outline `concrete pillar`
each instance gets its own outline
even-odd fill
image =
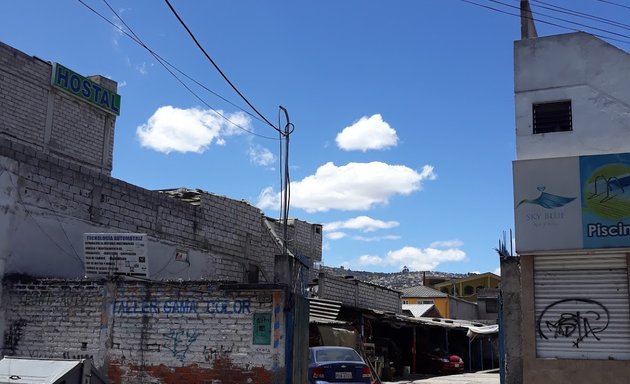
[[[0,281],[4,278],[5,274],[6,264],[11,255],[13,247],[12,242],[16,219],[18,198],[19,194],[18,187],[18,178],[17,173],[18,163],[11,159],[4,157],[0,157]],[[3,296],[3,286],[0,282],[0,335],[4,334],[6,325],[5,322],[5,316],[8,304]]]
[[[505,339],[506,384],[522,384],[523,380],[523,365],[521,345],[521,280],[520,257],[501,257],[501,288],[503,299],[503,323]]]

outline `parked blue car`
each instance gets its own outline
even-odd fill
[[[309,369],[308,374],[309,380],[309,384],[323,384],[334,383],[357,384],[367,384],[371,383],[371,372],[369,367],[358,353],[353,349],[348,347],[332,346],[309,347]]]

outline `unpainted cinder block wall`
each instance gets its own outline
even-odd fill
[[[328,274],[320,273],[318,279],[318,297],[323,299],[340,301],[342,304],[358,308],[373,309],[391,312],[399,314],[403,312],[400,298],[400,292],[384,287],[373,284],[367,283],[354,279],[348,279],[332,276]]]
[[[31,56],[0,42],[0,119],[0,137],[6,137],[48,154],[62,158],[79,165],[110,175],[112,168],[115,116],[107,113],[85,102],[52,87],[51,82],[52,64],[35,57]],[[118,83],[100,76],[92,76],[91,80],[115,92]]]
[[[268,285],[231,286],[194,282],[178,283],[139,282],[116,280],[56,280],[9,278],[4,281],[3,300],[7,326],[4,333],[3,354],[35,358],[92,358],[96,367],[114,383],[210,383],[219,384],[250,383],[268,384],[284,382],[284,350],[285,346],[284,295],[280,287]],[[269,320],[263,326],[263,339],[254,339],[254,334],[261,324],[255,324],[257,314]]]

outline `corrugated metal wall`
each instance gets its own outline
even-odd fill
[[[623,254],[595,254],[593,255],[556,255],[536,256],[534,260],[534,289],[537,337],[536,342],[537,358],[591,359],[630,359],[630,312],[629,305],[627,256]]]

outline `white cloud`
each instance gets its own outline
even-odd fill
[[[384,236],[377,236],[373,237],[355,236],[351,238],[355,240],[367,242],[374,242],[388,240],[397,240],[401,238],[400,236],[394,235],[388,235]]]
[[[346,151],[357,150],[365,151],[370,150],[380,150],[389,148],[397,145],[398,139],[396,132],[388,123],[383,120],[381,114],[376,114],[369,117],[364,116],[352,125],[345,128],[336,136],[336,141],[339,148]]]
[[[453,240],[441,241],[437,241],[430,244],[430,248],[457,248],[462,246],[463,244],[464,243],[459,240],[455,239]]]
[[[501,276],[501,269],[502,268],[498,267],[492,272],[496,275]]]
[[[399,226],[399,223],[395,221],[389,221],[387,222],[379,220],[366,216],[359,216],[354,218],[343,221],[338,221],[324,224],[324,229],[327,230],[348,229],[353,229],[360,230],[364,232],[370,232],[375,231],[381,229],[387,229]]]
[[[259,145],[254,145],[249,147],[248,151],[248,155],[251,162],[259,166],[268,166],[272,164],[276,161],[276,157],[270,150]]]
[[[230,123],[216,113],[217,112],[243,127],[247,127],[251,124],[249,118],[243,113],[227,114],[221,111],[204,110],[195,108],[181,109],[170,106],[159,107],[144,125],[137,127],[136,132],[142,146],[164,153],[177,152],[185,153],[190,152],[203,153],[214,140],[217,145],[223,145],[227,136],[242,133],[242,130],[234,130]]]
[[[113,36],[112,42],[115,47],[118,47],[120,44],[120,40],[123,35],[126,31],[124,26],[120,21],[118,17],[112,17],[112,22],[114,25],[113,29],[114,33],[114,38]],[[125,9],[121,9],[118,13],[122,15],[123,10]]]
[[[329,232],[331,233],[326,233],[326,238],[330,239],[331,240],[338,240],[343,238],[347,236],[347,234],[343,232]]]
[[[421,188],[422,180],[433,180],[437,177],[432,166],[425,165],[420,173],[410,168],[400,165],[392,165],[380,162],[360,163],[351,163],[341,166],[336,166],[333,162],[328,162],[317,169],[316,173],[299,181],[291,183],[291,203],[293,207],[303,209],[310,213],[326,211],[333,209],[342,210],[367,210],[378,204],[387,204],[393,195],[407,195]],[[274,194],[272,189],[267,188],[262,193],[257,206],[262,209],[279,207],[276,205],[266,205],[264,202],[277,201],[279,196],[272,197],[267,194]]]
[[[258,197],[257,207],[264,209],[275,209],[279,210],[280,200],[280,195],[274,192],[272,187],[267,187],[261,191]]]
[[[444,262],[461,261],[465,260],[466,256],[465,252],[457,248],[439,249],[429,247],[424,249],[407,246],[397,250],[390,251],[383,257],[371,255],[364,255],[359,258],[359,263],[364,266],[366,265],[377,266],[393,266],[400,268],[407,266],[412,270],[422,271],[423,270],[434,270],[440,264]]]
[[[145,75],[148,73],[147,68],[147,63],[145,62],[141,63],[143,64],[139,64],[135,66],[135,68],[141,75]]]
[[[362,265],[381,265],[383,264],[383,260],[382,258],[378,256],[368,255],[363,255],[359,257],[359,263]]]

